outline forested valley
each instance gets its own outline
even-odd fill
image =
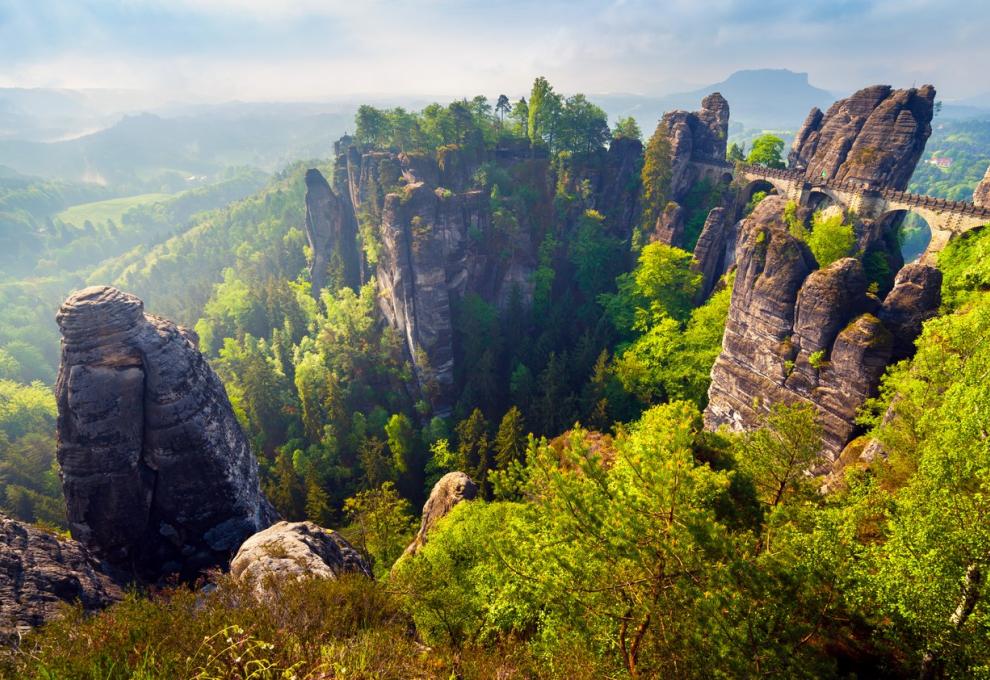
[[[79,608],[25,636],[17,653],[0,653],[0,674],[36,678],[607,677],[982,677],[990,673],[990,629],[984,582],[990,562],[987,334],[990,329],[990,234],[978,228],[953,239],[937,256],[939,301],[910,351],[879,366],[883,377],[856,414],[848,444],[822,468],[823,418],[806,400],[763,407],[754,428],[706,428],[713,366],[722,351],[736,281],[749,275],[744,260],[717,272],[698,264],[714,208],[731,214],[764,262],[783,241],[817,274],[857,266],[866,318],[896,286],[901,245],[923,228],[909,219],[866,247],[861,216],[833,208],[801,209],[772,188],[695,176],[682,188],[674,117],[644,132],[632,117],[614,121],[583,94],[564,96],[539,77],[523,99],[475,97],[412,110],[363,106],[332,158],[294,163],[271,176],[241,167],[204,186],[120,208],[118,216],[68,222],[67,206],[119,198],[92,186],[0,176],[0,240],[0,508],[11,517],[64,535],[68,528],[56,454],[55,380],[60,358],[54,311],[70,289],[107,283],[143,299],[145,311],[186,327],[221,381],[258,464],[261,489],[281,518],[333,528],[365,558],[374,575],[286,581],[266,597],[227,574],[208,592],[178,583],[131,591],[101,614]],[[950,172],[924,162],[912,176],[911,191],[970,201],[988,162],[987,122],[937,124],[927,149],[955,159]],[[388,315],[423,313],[423,298],[397,312],[406,281],[396,251],[419,267],[467,271],[468,284],[449,285],[449,343]],[[314,169],[355,212],[354,272],[338,248],[318,272],[312,230]],[[419,511],[439,479],[464,472],[476,488],[476,499],[457,504],[419,541]],[[745,145],[721,143],[721,162],[783,169],[784,141],[766,133]],[[787,354],[787,371],[826,375],[837,350]],[[464,222],[463,260],[433,262],[417,243],[450,250],[446,228]],[[382,226],[408,219],[409,247],[397,246]]]

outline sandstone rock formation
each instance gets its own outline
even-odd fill
[[[941,301],[942,272],[937,268],[919,263],[905,265],[897,274],[893,290],[887,295],[876,316],[892,331],[894,338],[892,361],[899,361],[914,354],[914,340],[920,335],[923,322],[935,316]]]
[[[983,178],[974,190],[973,199],[973,203],[978,206],[985,207],[990,207],[990,168],[989,166]]]
[[[649,236],[649,242],[657,242],[672,246],[678,246],[683,244],[685,211],[677,202],[669,201],[660,215],[653,231]]]
[[[319,297],[319,291],[327,285],[329,277],[334,288],[346,286],[357,290],[361,282],[357,235],[357,221],[348,197],[338,197],[318,169],[309,169],[306,174],[306,234],[312,253],[310,270],[313,295]]]
[[[858,181],[878,186],[905,190],[930,134],[936,90],[930,85],[903,90],[893,90],[890,86],[876,85],[859,91],[847,98],[836,102],[824,114],[816,108],[812,110],[795,138],[789,157],[790,169],[804,171],[809,179],[823,178]]]
[[[453,509],[459,503],[466,500],[473,500],[477,495],[479,487],[463,472],[451,472],[442,477],[434,486],[427,501],[424,505],[420,529],[413,541],[406,549],[403,556],[413,556],[427,543],[428,535],[435,525]]]
[[[756,427],[772,405],[780,403],[807,403],[817,410],[824,432],[824,452],[834,459],[855,432],[854,417],[859,406],[872,394],[891,358],[909,350],[920,329],[921,320],[933,314],[939,303],[938,273],[921,264],[906,268],[882,304],[869,291],[861,263],[853,258],[840,259],[820,271],[805,244],[793,236],[782,219],[786,199],[773,196],[766,198],[741,225],[737,254],[738,267],[721,353],[714,365],[705,422],[710,429],[724,424],[735,430]]]
[[[695,163],[713,162],[721,164],[725,161],[729,116],[729,103],[717,92],[703,98],[699,112],[689,112],[679,110],[665,113],[659,125],[666,131],[671,146],[671,177],[668,197],[679,204],[699,177]]]
[[[715,207],[709,212],[693,252],[695,261],[694,268],[702,274],[702,284],[699,290],[698,302],[702,301],[710,295],[719,279],[735,262],[736,226],[729,209],[724,207]]]
[[[88,610],[101,608],[121,598],[123,594],[118,584],[104,571],[99,563],[78,542],[61,539],[52,534],[0,515],[0,641],[28,628],[47,622],[56,616],[61,603],[79,603]]]
[[[63,303],[56,318],[62,333],[62,358],[56,385],[58,453],[71,535],[99,556],[140,576],[151,580],[175,571],[189,577],[205,567],[224,565],[245,538],[272,523],[275,513],[259,490],[258,467],[220,381],[196,347],[191,333],[167,320],[144,314],[142,300],[111,287],[97,286],[75,292]]]
[[[281,521],[248,538],[241,546],[230,565],[231,574],[237,578],[250,580],[262,587],[266,576],[273,575],[277,577],[335,579],[345,573],[360,573],[372,578],[370,566],[361,554],[335,531],[324,529],[311,522],[289,522]]]
[[[647,235],[651,242],[659,242],[681,248],[692,248],[694,244],[686,243],[685,223],[689,216],[683,206],[689,192],[704,175],[710,178],[702,166],[708,165],[718,170],[717,181],[722,181],[722,176],[726,171],[724,167],[729,117],[729,105],[719,92],[703,98],[701,109],[695,113],[679,110],[665,113],[657,128],[657,134],[665,135],[670,149],[670,177],[666,190],[667,203],[657,220],[652,232]],[[707,266],[713,271],[719,267],[710,261]],[[724,269],[715,275],[716,279],[724,273]],[[716,234],[710,232],[709,239]]]

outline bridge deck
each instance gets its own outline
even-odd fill
[[[745,164],[739,164],[738,170],[749,176],[772,178],[803,184],[809,189],[824,188],[853,193],[878,195],[887,200],[937,211],[990,219],[990,207],[980,207],[970,202],[950,200],[898,190],[887,187],[879,187],[866,182],[855,180],[809,179],[802,173],[797,171]],[[729,172],[736,173],[737,167],[728,163],[723,164],[712,164]]]

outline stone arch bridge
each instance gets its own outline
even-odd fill
[[[734,178],[744,184],[740,196],[745,202],[762,186],[770,185],[778,194],[805,206],[814,207],[827,200],[862,217],[880,222],[900,213],[913,212],[925,219],[931,231],[931,239],[921,261],[931,260],[953,237],[990,223],[990,209],[963,202],[910,193],[855,180],[809,179],[801,172],[746,164],[712,163],[696,163],[701,178],[726,181]]]

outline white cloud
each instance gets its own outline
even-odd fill
[[[542,3],[438,0],[117,0],[101,4],[39,1],[6,6],[0,1],[0,57],[13,66],[0,70],[0,85],[139,88],[215,98],[314,98],[347,93],[466,95],[479,92],[520,92],[536,74],[546,75],[560,90],[662,92],[719,80],[738,68],[782,67],[809,72],[815,85],[846,91],[873,81],[909,86],[913,81],[933,80],[947,96],[965,96],[988,88],[960,64],[990,64],[990,8],[975,0],[959,2],[950,10],[936,0],[709,0],[671,0],[662,3],[645,0],[546,0]],[[155,38],[153,46],[143,45],[134,27]],[[156,32],[162,16],[171,20]]]

